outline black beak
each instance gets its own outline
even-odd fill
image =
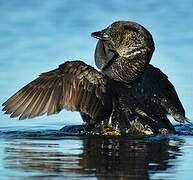
[[[107,29],[104,29],[104,30],[91,33],[91,36],[98,39],[103,40],[110,40],[110,38],[107,32]]]

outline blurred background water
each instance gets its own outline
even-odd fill
[[[97,41],[89,36],[91,32],[103,29],[116,20],[126,20],[138,22],[148,29],[153,35],[156,48],[151,63],[159,68],[168,75],[170,81],[174,84],[186,111],[186,116],[193,121],[193,60],[193,10],[193,4],[192,0],[160,1],[147,0],[143,1],[113,0],[104,1],[100,0],[95,1],[83,0],[40,0],[14,0],[8,1],[0,0],[0,104],[22,87],[42,73],[53,69],[65,61],[79,59],[95,67],[94,62],[94,51]],[[190,179],[193,174],[193,169],[191,165],[193,140],[192,136],[188,135],[174,136],[143,138],[97,138],[67,137],[56,131],[66,125],[81,124],[82,121],[78,113],[66,111],[65,110],[57,115],[39,117],[32,120],[20,121],[16,119],[11,119],[0,111],[0,173],[1,179],[24,179],[44,179],[109,179],[156,179]]]

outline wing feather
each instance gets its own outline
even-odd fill
[[[169,114],[177,121],[181,122],[185,122],[186,121],[185,112],[183,107],[179,99],[174,87],[170,81],[169,81],[167,76],[160,70],[152,65],[148,65],[144,75],[144,78],[141,85],[142,85],[141,90],[142,88],[145,92],[146,98],[147,99],[157,104],[160,104],[167,112]]]
[[[25,86],[6,101],[3,105],[4,106],[3,110],[7,114],[11,114],[10,118],[20,116],[19,120],[20,119],[33,118],[47,113],[48,115],[57,113],[64,109],[75,111],[80,111],[88,115],[94,119],[98,117],[103,113],[110,114],[112,109],[112,100],[111,87],[109,82],[102,73],[99,72],[92,67],[88,65],[81,61],[73,61],[69,62],[62,64],[56,69],[42,74],[36,79]]]

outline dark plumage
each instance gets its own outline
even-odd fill
[[[92,119],[97,119],[106,112],[110,113],[111,109],[110,107],[112,103],[111,98],[111,94],[107,79],[100,73],[90,66],[81,61],[74,61],[70,62],[66,62],[58,67],[60,68],[42,74],[36,79],[24,87],[20,90],[3,104],[5,113],[8,114],[12,113],[10,117],[16,117],[20,115],[20,120],[28,118],[33,118],[47,113],[48,115],[53,114],[60,112],[64,108],[69,110],[76,111],[80,111],[89,115]]]
[[[24,87],[3,104],[5,113],[9,114],[13,117],[20,116],[20,119],[31,118],[45,114],[52,114],[60,112],[63,108],[75,111],[80,111],[84,121],[86,121],[89,128],[94,132],[99,132],[99,134],[120,134],[125,133],[136,134],[175,133],[174,128],[168,119],[166,114],[170,114],[176,121],[185,122],[186,119],[184,110],[173,86],[169,81],[166,75],[149,63],[154,50],[154,43],[151,34],[143,27],[137,23],[124,21],[120,21],[112,24],[107,28],[98,32],[92,33],[92,36],[99,39],[96,47],[95,56],[95,60],[97,67],[102,70],[99,72],[90,66],[81,61],[76,61],[66,62],[58,67],[58,69],[42,74],[36,79]]]

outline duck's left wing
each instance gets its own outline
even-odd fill
[[[99,72],[92,67],[88,65],[81,61],[71,61],[60,65],[57,69],[42,74],[36,79],[24,87],[6,101],[3,105],[4,106],[3,110],[7,114],[11,114],[10,118],[20,116],[19,120],[20,119],[32,118],[47,113],[48,115],[57,113],[64,109],[75,111],[79,111],[84,113],[95,119],[100,116],[111,112],[112,104],[111,90],[108,81],[103,74]]]

